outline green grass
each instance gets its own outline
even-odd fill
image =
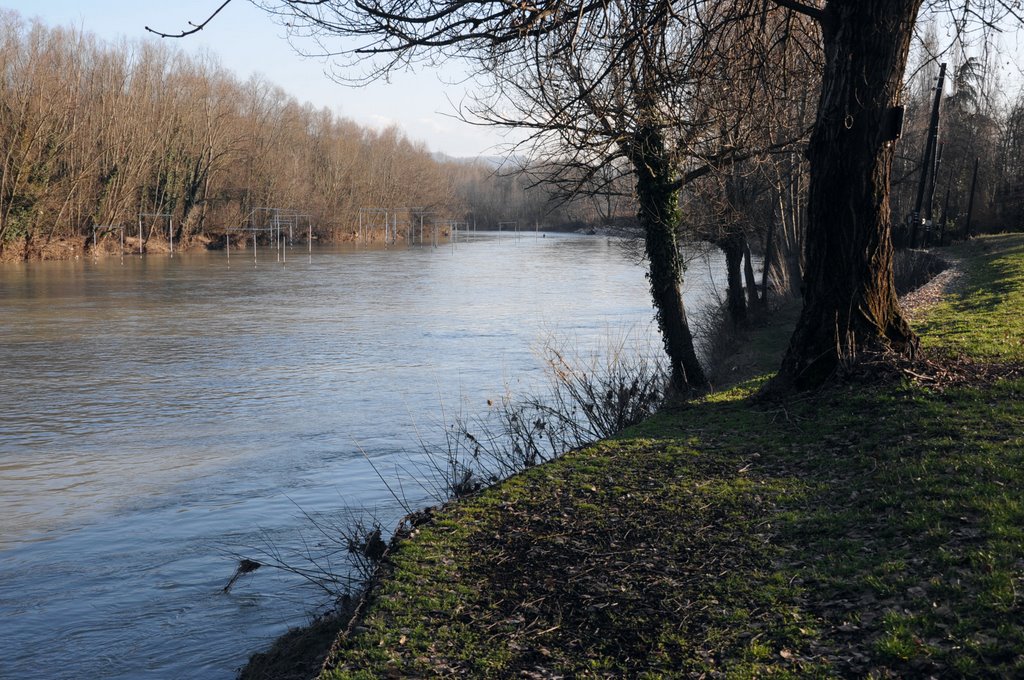
[[[959,249],[966,265],[965,290],[937,306],[919,328],[924,346],[965,353],[976,358],[1004,361],[1024,361],[1024,243],[1018,235],[1010,235],[977,239]]]
[[[438,513],[434,521],[398,547],[357,634],[339,641],[328,678],[469,676],[474,677],[795,677],[1022,676],[1024,666],[1024,380],[1005,380],[936,390],[911,384],[849,385],[778,401],[760,401],[753,397],[764,376],[691,405],[672,407],[624,434],[535,469]],[[1024,311],[1024,237],[976,240],[963,251],[969,271],[966,289],[918,323],[929,349],[1003,362],[1021,360]]]

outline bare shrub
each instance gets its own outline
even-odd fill
[[[714,386],[724,381],[722,371],[727,358],[735,352],[737,341],[736,326],[731,322],[727,304],[719,300],[718,304],[707,304],[692,316],[691,325],[694,331],[695,342],[699,356],[704,364],[709,382]]]
[[[261,545],[250,548],[248,554],[229,553],[241,563],[255,564],[248,571],[263,568],[275,569],[298,577],[325,595],[332,606],[344,604],[357,594],[362,587],[373,575],[387,548],[380,522],[361,513],[349,512],[335,516],[315,515],[300,509],[306,523],[297,533],[296,539],[290,547],[281,547],[270,534],[265,534]]]
[[[606,352],[583,356],[565,348],[550,336],[539,351],[545,368],[546,384],[535,394],[515,395],[508,391],[483,414],[457,418],[446,430],[445,460],[434,465],[449,496],[460,497],[574,449],[615,434],[653,414],[663,400],[668,382],[667,372],[659,354],[639,348],[628,333],[608,345]]]

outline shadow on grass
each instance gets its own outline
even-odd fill
[[[1024,387],[1022,379],[977,381],[965,387],[927,388],[907,383],[852,384],[774,401],[752,399],[764,377],[693,404],[677,405],[620,435],[535,468],[442,512],[393,554],[392,576],[382,584],[358,635],[340,641],[329,677],[698,677],[703,675],[737,677],[1024,677]],[[970,288],[962,300],[942,305],[929,319],[937,333],[932,345],[948,351],[1014,336],[1024,314],[1024,237],[1014,236],[973,243]],[[948,333],[952,313],[966,319],[962,335]]]
[[[1024,274],[1024,235],[1017,234],[978,239],[962,246],[957,251],[968,261],[967,290],[953,297],[951,304],[958,312],[971,314],[990,312],[1009,294],[1020,289]]]
[[[646,672],[677,678],[725,671],[744,677],[772,670],[795,676],[934,673],[976,676],[1024,671],[1024,612],[1015,593],[1022,574],[1024,459],[1020,436],[1024,384],[1019,382],[933,393],[911,386],[848,387],[774,403],[752,402],[736,393],[653,419],[626,434],[522,475],[450,511],[449,522],[427,534],[431,546],[441,541],[450,568],[393,581],[379,596],[384,603],[367,619],[368,635],[348,641],[343,669],[394,668],[402,675],[468,674],[475,677],[636,676]],[[402,547],[395,558],[402,572]]]

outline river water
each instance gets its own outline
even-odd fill
[[[290,627],[303,624],[322,597],[286,573],[264,569],[242,577],[228,594],[222,592],[239,555],[263,549],[301,550],[297,537],[309,524],[303,515],[365,510],[389,526],[404,512],[376,473],[402,481],[399,494],[412,506],[428,505],[430,483],[416,484],[423,443],[437,442],[451,413],[480,413],[506,390],[529,390],[543,375],[534,349],[551,334],[586,354],[627,329],[646,347],[658,348],[644,272],[614,240],[594,236],[482,236],[435,248],[291,250],[283,263],[275,251],[215,253],[0,265],[0,678],[231,678],[247,657]],[[718,260],[692,269],[686,296],[693,309],[723,276]]]

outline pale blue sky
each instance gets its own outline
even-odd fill
[[[284,36],[284,29],[274,24],[270,17],[243,0],[235,0],[204,30],[187,38],[170,41],[187,52],[209,50],[243,80],[258,72],[302,101],[328,107],[334,112],[368,126],[379,128],[395,122],[412,139],[425,142],[431,150],[462,157],[493,154],[503,140],[494,130],[472,126],[452,118],[453,109],[449,99],[457,103],[463,97],[466,86],[448,85],[458,76],[429,71],[397,74],[390,83],[376,83],[358,89],[337,84],[324,74],[324,62],[300,56],[293,51]],[[187,21],[202,21],[220,4],[222,0],[177,0],[173,2],[154,2],[131,0],[0,0],[0,8],[15,10],[26,18],[38,17],[46,25],[75,25],[112,42],[122,37],[132,40],[161,40],[144,30],[146,25],[171,33],[187,28]]]
[[[395,74],[390,83],[376,83],[360,88],[347,87],[334,82],[324,72],[325,62],[297,55],[284,37],[284,29],[273,22],[270,17],[244,0],[234,0],[205,30],[184,39],[168,41],[187,51],[210,50],[243,80],[258,72],[302,101],[325,107],[362,125],[380,128],[395,122],[412,139],[425,142],[431,150],[461,157],[498,154],[505,139],[494,129],[469,125],[453,118],[453,104],[463,99],[467,85],[450,85],[459,78],[459,73],[426,71]],[[161,40],[143,29],[147,25],[170,33],[187,28],[187,21],[201,21],[220,5],[223,0],[176,0],[172,2],[137,0],[0,0],[0,8],[15,10],[27,18],[37,17],[47,25],[71,25],[82,27],[104,39]],[[1009,30],[999,37],[1005,51],[999,60],[1007,96],[1015,97],[1021,78],[1021,31]]]

